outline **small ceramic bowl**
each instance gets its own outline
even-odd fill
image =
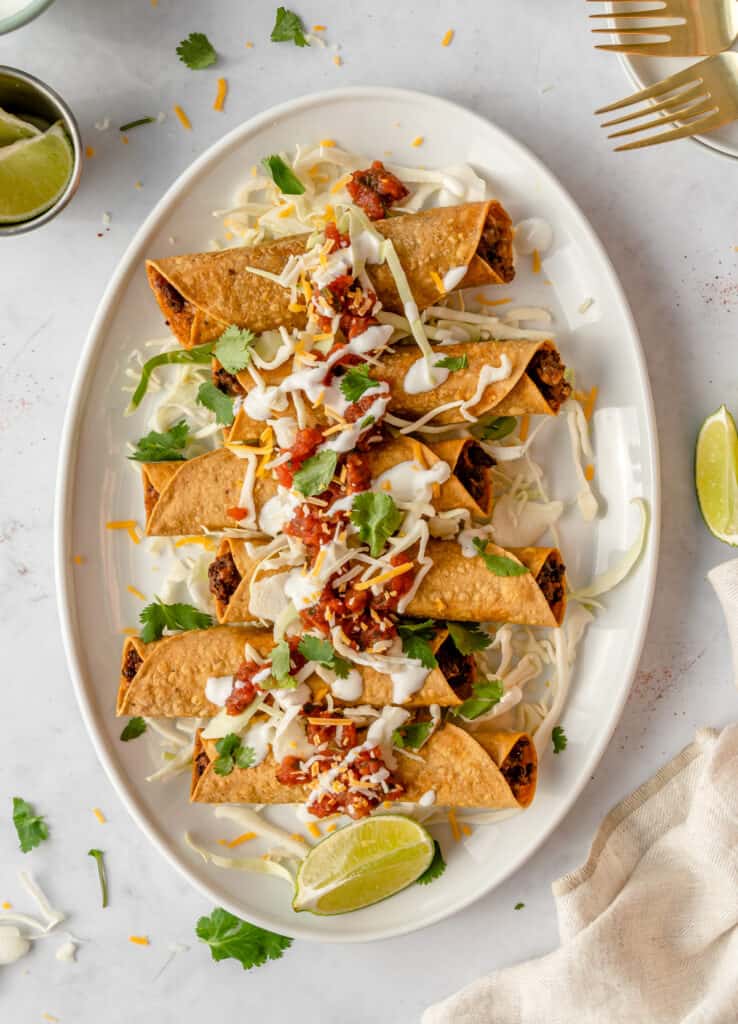
[[[0,18],[0,35],[8,33],[23,26],[34,19],[50,6],[53,0],[28,0],[25,6],[13,13]]]
[[[0,224],[0,236],[20,234],[34,229],[48,222],[64,208],[77,190],[82,170],[82,141],[77,123],[69,107],[57,93],[43,82],[28,73],[0,64],[0,107],[19,116],[30,115],[41,118],[50,124],[58,121],[62,122],[72,146],[74,155],[72,171],[66,187],[53,206],[31,220],[10,224]]]

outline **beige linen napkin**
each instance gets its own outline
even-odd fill
[[[426,1011],[422,1024],[732,1024],[738,1021],[738,724],[722,730],[700,729],[693,743],[648,782],[610,812],[598,830],[586,864],[553,884],[562,946],[543,958],[498,971]],[[709,576],[725,611],[738,677],[738,559],[713,569]]]

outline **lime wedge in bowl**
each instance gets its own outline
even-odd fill
[[[74,162],[74,156],[72,146],[61,123],[57,122],[47,131],[0,148],[0,223],[16,223],[33,219],[54,204],[64,191],[72,173]]]
[[[699,505],[706,524],[715,537],[734,546],[738,545],[738,435],[733,417],[724,405],[704,421],[697,438],[695,468],[695,481]]]
[[[41,133],[39,129],[34,125],[0,108],[0,147],[9,145],[23,139],[35,137]]]
[[[396,815],[381,815],[360,820],[328,836],[311,849],[299,869],[293,906],[296,911],[307,911],[320,915],[342,914],[365,907],[391,896],[416,880],[430,866],[434,853],[434,843],[426,829],[412,819]]]

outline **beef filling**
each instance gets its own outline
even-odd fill
[[[145,479],[144,500],[146,509],[152,508],[158,499],[159,493],[153,485],[147,475]]]
[[[163,297],[166,305],[175,313],[181,313],[187,304],[185,299],[161,274],[157,274],[155,281],[155,288]]]
[[[455,468],[455,474],[459,480],[475,501],[484,509],[488,504],[490,485],[487,471],[496,464],[494,460],[479,444],[471,442],[464,447]]]
[[[564,581],[565,567],[556,554],[550,553],[538,574],[536,581],[551,609],[555,610],[564,600]]]
[[[528,744],[526,740],[520,739],[514,745],[501,767],[501,771],[516,798],[531,784],[535,777],[536,767],[534,763],[527,758],[526,753]]]
[[[215,559],[208,568],[209,584],[209,589],[216,599],[227,605],[241,581],[241,576],[235,564],[232,555],[229,550],[226,554]]]
[[[232,397],[240,396],[246,393],[236,376],[225,370],[221,365],[213,371],[213,383],[221,392]]]
[[[436,654],[439,668],[458,697],[463,700],[471,696],[476,673],[476,667],[473,657],[469,655],[464,655],[459,652],[449,635],[443,642]]]
[[[206,769],[209,763],[209,758],[206,751],[202,750],[198,755],[194,763],[195,772],[198,778],[202,776]]]
[[[511,282],[515,275],[512,251],[506,232],[503,227],[489,217],[485,224],[477,250],[478,254],[488,263],[504,282]]]
[[[123,677],[130,683],[136,674],[143,661],[143,659],[132,644],[128,649],[124,661],[122,672]]]
[[[557,351],[547,348],[542,348],[535,354],[528,367],[527,372],[536,384],[546,400],[556,413],[572,392],[571,386],[564,376],[565,368]]]

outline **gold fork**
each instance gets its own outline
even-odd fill
[[[597,49],[654,56],[677,56],[714,55],[729,49],[738,36],[738,3],[734,0],[647,0],[658,5],[644,10],[628,10],[590,15],[590,19],[611,19],[615,27],[592,29],[595,34],[609,33],[620,35],[621,42],[599,45]],[[627,37],[655,37],[651,40],[639,42],[628,41]],[[620,5],[642,4],[642,0],[619,0]],[[637,22],[648,18],[649,24],[638,28]],[[668,24],[668,19],[680,19],[680,24]],[[655,25],[654,20],[667,23]],[[587,0],[591,3],[601,0]]]
[[[647,100],[656,99],[660,101],[602,124],[602,127],[612,127],[655,113],[659,116],[640,124],[611,133],[607,138],[618,138],[662,126],[667,122],[675,122],[680,126],[615,148],[618,151],[636,149],[710,131],[738,118],[738,53],[728,52],[705,59],[651,86],[596,111],[596,115],[607,113]]]

